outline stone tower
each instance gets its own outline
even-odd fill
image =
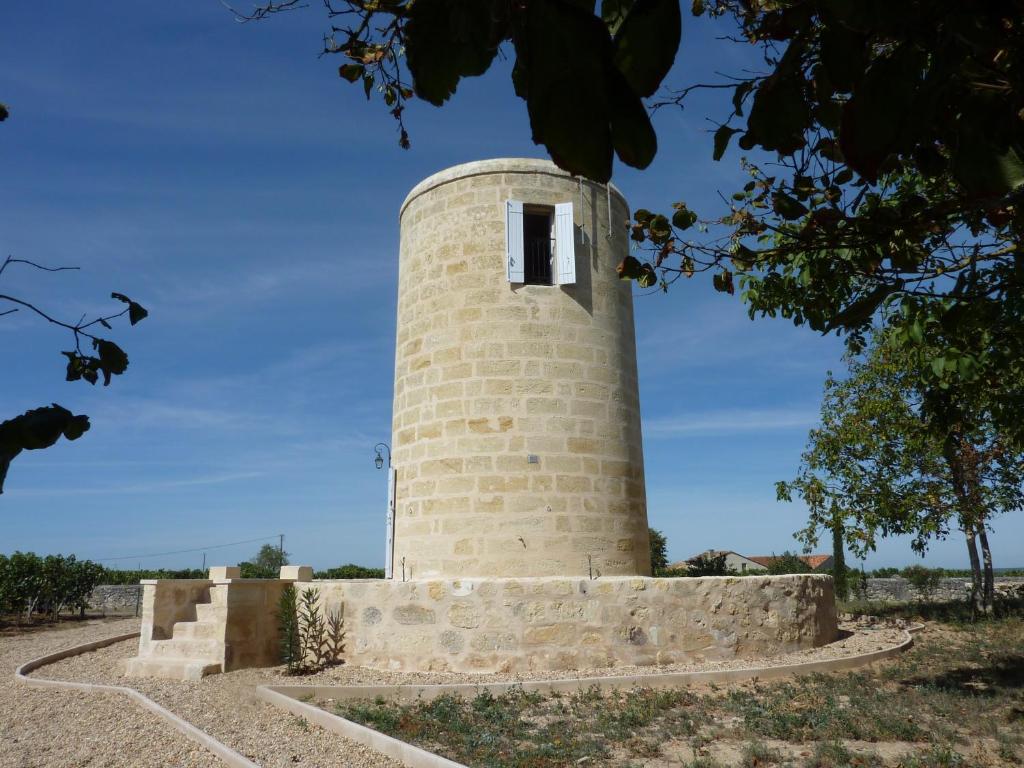
[[[631,284],[618,279],[614,266],[627,254],[628,204],[617,190],[574,178],[546,160],[500,159],[458,165],[428,177],[409,193],[400,211],[401,240],[392,446],[395,471],[394,578],[650,575],[650,569]]]

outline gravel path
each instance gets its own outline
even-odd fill
[[[340,666],[314,676],[298,678],[281,675],[281,668],[243,670],[206,678],[201,683],[123,678],[119,662],[136,654],[137,641],[132,640],[67,659],[37,670],[36,675],[50,678],[131,686],[266,768],[334,768],[348,765],[357,768],[398,768],[399,764],[358,744],[330,733],[255,699],[254,688],[260,684],[310,682],[341,685],[372,684],[492,682],[529,679],[529,675],[491,675],[448,673],[409,673]],[[837,642],[821,648],[764,659],[653,667],[623,667],[542,673],[545,678],[568,678],[608,675],[622,675],[784,665],[861,654],[893,646],[906,638],[902,627],[862,622],[842,625],[847,635]],[[131,630],[132,626],[108,623],[89,632],[84,626],[76,637],[70,631],[45,635],[49,648],[28,641],[18,662],[54,649]],[[111,729],[86,726],[91,742],[75,737],[83,755],[97,749],[96,762],[17,762],[10,765],[124,765],[141,763],[104,762],[117,748],[98,744],[100,734],[105,742]],[[164,731],[164,740],[159,742],[147,735],[144,742],[156,757],[146,765],[217,765],[216,759],[203,753],[178,758],[171,751],[163,758],[166,742],[185,740]],[[138,719],[149,719],[123,701],[106,702],[105,715],[97,715],[92,722],[101,722],[110,717],[110,706],[117,706],[119,717],[131,709]],[[21,690],[40,695],[40,701],[59,692]],[[26,724],[20,742],[30,733],[36,733]],[[88,697],[82,708],[86,709],[97,697]],[[6,766],[5,755],[0,754],[0,766]],[[187,762],[201,758],[208,762]]]
[[[136,768],[142,766],[184,768],[223,768],[223,763],[213,755],[174,730],[158,717],[141,709],[121,695],[68,690],[31,688],[14,680],[13,673],[18,665],[42,655],[93,640],[130,632],[138,628],[138,619],[113,621],[86,621],[73,627],[13,635],[0,635],[0,672],[4,677],[0,687],[0,765],[4,768],[67,768],[73,767]]]

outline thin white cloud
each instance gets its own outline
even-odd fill
[[[682,435],[730,435],[757,432],[767,432],[809,429],[818,422],[818,412],[807,408],[781,408],[777,409],[730,409],[678,415],[646,420],[643,425],[644,436],[651,438],[669,438]]]
[[[91,488],[87,487],[63,488],[14,488],[4,494],[13,498],[21,496],[42,497],[146,493],[170,490],[178,488],[214,485],[250,479],[261,476],[262,472],[248,471],[159,481]]]

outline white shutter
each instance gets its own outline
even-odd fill
[[[574,243],[573,206],[571,202],[555,204],[555,257],[557,268],[557,285],[563,285],[576,283],[576,269]]]
[[[522,201],[508,200],[506,204],[506,233],[507,255],[507,271],[509,283],[525,283],[524,229],[523,206]]]

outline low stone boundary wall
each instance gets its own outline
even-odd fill
[[[922,600],[921,596],[908,580],[900,577],[893,578],[868,578],[866,600],[882,602],[906,602]],[[933,602],[968,601],[971,593],[971,579],[962,577],[942,578],[936,589],[929,599]],[[1024,599],[1024,577],[995,577],[994,584],[997,596]]]
[[[127,584],[125,585],[99,585],[94,588],[88,600],[91,609],[106,614],[125,614],[138,615],[141,607],[142,589],[141,584]]]
[[[400,581],[329,581],[297,582],[295,588],[317,587],[326,612],[344,612],[347,664],[407,671],[501,672],[593,668],[626,665],[651,665],[761,657],[816,647],[834,641],[838,632],[832,578],[824,575],[680,578],[648,578],[640,577],[483,579]]]

